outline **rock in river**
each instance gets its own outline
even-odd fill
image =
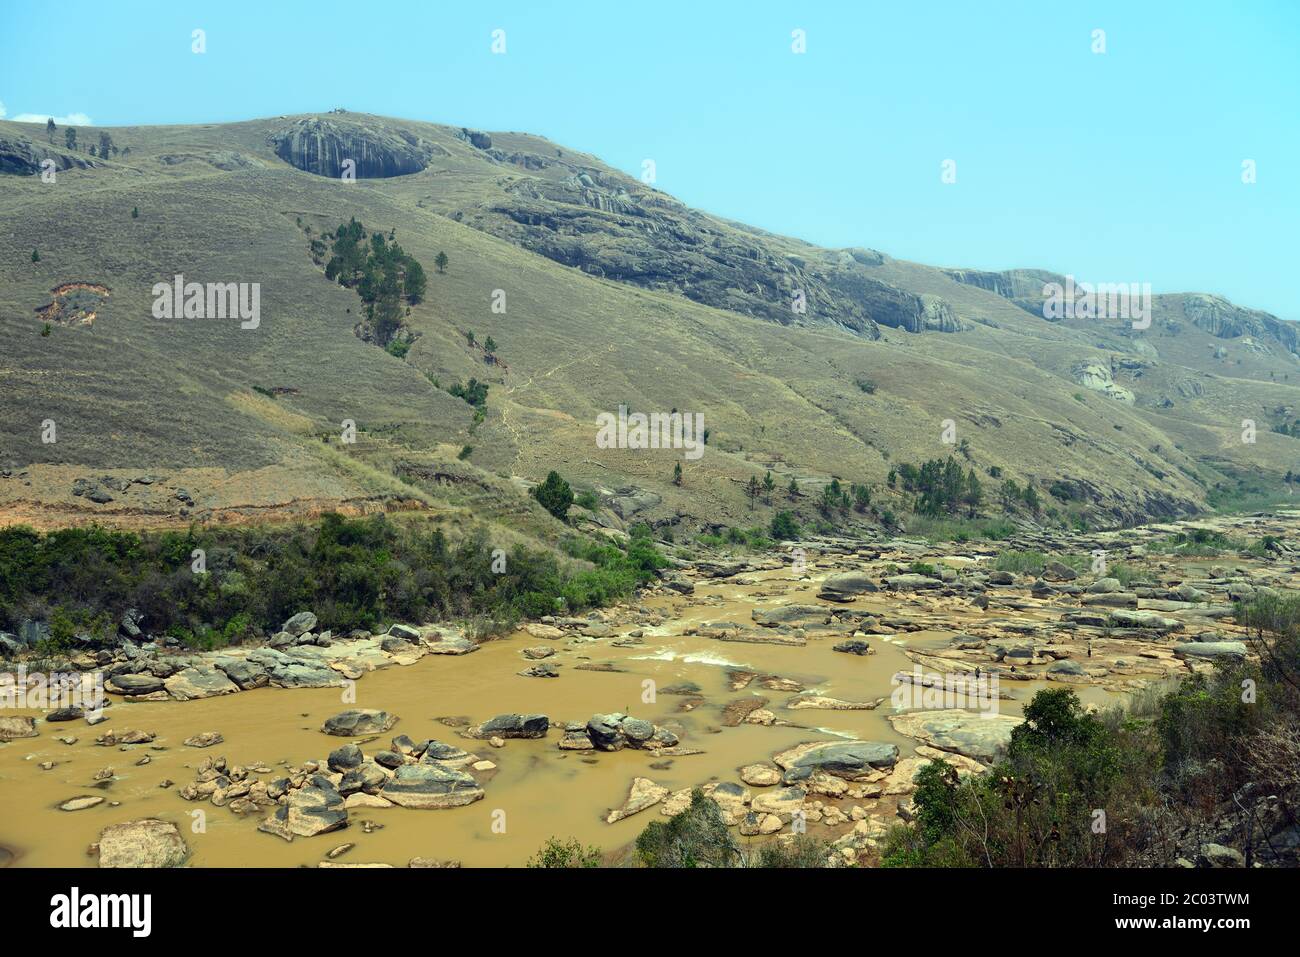
[[[898,761],[899,750],[896,745],[880,742],[848,741],[810,742],[798,745],[774,756],[774,762],[786,771],[786,780],[799,779],[819,770],[849,780],[868,777],[873,771],[891,768]]]
[[[1012,729],[1023,721],[1017,716],[975,712],[961,709],[925,710],[887,716],[896,731],[921,740],[937,748],[991,763],[1000,751],[1009,743]]]
[[[35,722],[34,718],[27,716],[0,715],[0,743],[25,738],[36,737],[38,733],[35,727]]]
[[[547,716],[539,714],[528,715],[512,713],[497,716],[466,732],[468,736],[476,738],[490,738],[494,736],[504,738],[525,738],[532,739],[545,737],[549,728],[549,720]]]
[[[622,807],[609,811],[605,818],[606,822],[611,824],[644,810],[662,801],[669,793],[669,789],[657,784],[648,778],[636,777],[632,783],[628,797]]]
[[[101,868],[162,868],[182,866],[189,855],[189,850],[175,825],[158,819],[143,819],[110,826],[101,833],[98,843],[98,863]]]
[[[876,584],[863,572],[846,572],[829,576],[823,583],[817,597],[826,600],[838,602],[851,602],[859,594],[878,591]]]
[[[351,736],[371,734],[387,731],[396,723],[397,717],[385,711],[372,709],[352,709],[337,714],[327,719],[321,728],[324,733],[337,736]]]
[[[466,772],[438,765],[421,763],[417,765],[407,765],[397,768],[393,777],[380,791],[382,797],[402,807],[418,809],[437,809],[463,806],[483,798],[484,793],[473,777]]]

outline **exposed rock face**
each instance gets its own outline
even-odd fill
[[[347,160],[354,162],[356,178],[387,178],[420,172],[425,169],[434,149],[413,135],[400,133],[377,124],[371,125],[332,118],[305,118],[272,135],[272,142],[278,156],[299,169],[318,175],[335,178],[342,176]]]
[[[92,158],[75,153],[57,150],[20,136],[0,136],[0,174],[21,175],[32,175],[41,173],[43,160],[49,159],[54,161],[56,171],[99,167],[104,165]]]
[[[1183,315],[1200,329],[1217,338],[1230,339],[1248,336],[1277,340],[1288,352],[1297,353],[1300,337],[1293,323],[1284,322],[1265,312],[1239,307],[1220,297],[1206,294],[1185,294],[1182,298]]]
[[[1023,269],[996,272],[960,269],[943,269],[944,273],[957,282],[982,288],[1009,300],[1028,312],[1043,318],[1043,287],[1052,282],[1064,284],[1066,277],[1043,270]]]
[[[1095,391],[1114,399],[1130,404],[1134,403],[1135,397],[1132,391],[1114,382],[1111,368],[1102,362],[1094,360],[1088,360],[1076,364],[1071,371],[1071,377],[1078,384],[1090,390]]]
[[[110,826],[101,833],[98,844],[99,866],[114,868],[165,868],[182,866],[189,855],[189,850],[175,825],[156,819],[143,819]]]
[[[868,274],[886,258],[870,250],[815,250],[793,256],[759,232],[737,232],[628,177],[550,157],[510,154],[494,149],[485,151],[496,161],[549,171],[546,178],[522,177],[506,186],[506,198],[492,205],[454,210],[453,218],[589,274],[681,295],[699,303],[781,323],[834,323],[873,340],[880,338],[880,326],[921,331],[955,332],[968,327],[941,297],[915,295]],[[465,131],[461,137],[483,150],[473,133]]]

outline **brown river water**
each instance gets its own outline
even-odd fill
[[[642,645],[614,648],[608,638],[575,645],[564,639],[547,642],[520,632],[464,656],[433,656],[366,674],[355,686],[356,703],[342,703],[340,689],[264,689],[186,702],[113,702],[105,722],[92,728],[83,721],[38,725],[41,736],[0,745],[0,845],[14,852],[16,866],[94,866],[88,848],[109,824],[155,816],[176,823],[192,849],[190,866],[314,866],[340,843],[357,844],[339,862],[405,864],[413,857],[459,860],[465,866],[520,866],[552,835],[601,847],[613,861],[647,824],[662,817],[657,806],[610,826],[604,813],[623,804],[633,777],[644,776],[674,790],[717,781],[739,781],[737,770],[803,741],[843,737],[894,742],[907,757],[918,742],[895,733],[887,718],[890,702],[873,711],[784,710],[791,693],[765,690],[756,683],[741,691],[731,691],[727,673],[734,668],[793,679],[820,693],[851,701],[871,701],[890,694],[893,673],[913,667],[902,648],[937,648],[953,631],[922,631],[870,638],[876,654],[862,657],[831,651],[839,637],[810,634],[806,647],[730,642],[681,633],[706,622],[731,621],[748,624],[753,607],[817,603],[815,584],[778,569],[723,582],[698,582],[694,598],[655,596],[643,605],[665,617],[663,626],[645,626]],[[269,809],[239,817],[228,808],[184,801],[178,793],[204,758],[223,756],[233,765],[266,764],[279,777],[284,766],[320,759],[349,739],[327,736],[319,730],[326,717],[351,707],[384,709],[398,716],[397,726],[362,748],[370,755],[398,734],[456,744],[499,766],[479,777],[486,799],[453,810],[353,809],[346,829],[289,843],[256,828]],[[666,758],[631,749],[606,754],[559,751],[559,724],[613,711],[629,713],[679,732],[682,746],[702,749],[704,754]],[[506,711],[548,714],[553,728],[544,740],[508,740],[503,748],[464,739],[437,718],[459,716],[476,723]],[[724,704],[758,694],[778,717],[803,727],[722,725]],[[554,646],[558,679],[522,677],[522,648],[540,645]],[[154,745],[96,747],[95,738],[110,728],[156,731]],[[662,688],[687,681],[696,683],[704,700],[688,711],[683,696],[662,693],[643,704],[645,678]],[[881,613],[916,613],[907,600],[865,596],[848,606]],[[202,731],[219,731],[226,741],[205,751],[182,746],[183,739]],[[1008,689],[1016,700],[1001,702],[1004,711],[1015,714],[1038,686],[1027,682]],[[79,811],[61,811],[58,804],[88,794],[103,796],[104,803]],[[115,769],[112,783],[97,787],[91,777],[106,766]],[[206,831],[195,833],[190,815],[200,809],[206,816]],[[844,831],[809,824],[809,833],[831,838]],[[613,665],[622,671],[574,670],[582,663]],[[368,820],[384,826],[367,835],[359,824]],[[79,738],[72,746],[57,740],[66,734]],[[1105,700],[1101,691],[1083,698]]]

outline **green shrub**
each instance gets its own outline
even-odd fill
[[[555,517],[561,521],[566,521],[568,509],[574,503],[574,496],[570,485],[556,471],[550,471],[544,481],[532,490],[532,494],[543,507]]]
[[[564,841],[554,837],[548,839],[540,850],[525,865],[530,868],[596,868],[601,866],[602,856],[599,848],[594,846],[585,847],[575,839]]]

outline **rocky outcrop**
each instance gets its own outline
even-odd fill
[[[93,158],[72,152],[58,150],[21,136],[7,135],[0,137],[0,174],[19,175],[34,175],[43,172],[42,165],[45,160],[53,160],[55,171],[95,168],[104,165]]]
[[[1111,368],[1106,364],[1097,360],[1084,360],[1074,365],[1071,370],[1071,378],[1078,384],[1088,389],[1125,403],[1133,404],[1135,397],[1132,391],[1115,383]]]
[[[1221,339],[1232,339],[1246,337],[1264,338],[1279,343],[1288,353],[1297,354],[1300,338],[1295,323],[1284,322],[1265,312],[1240,307],[1218,296],[1197,293],[1182,295],[1182,312],[1188,321],[1213,337]]]
[[[317,175],[336,178],[343,174],[349,159],[354,165],[353,171],[358,179],[387,178],[422,172],[435,151],[432,145],[408,133],[396,131],[380,124],[330,118],[311,117],[299,120],[274,134],[271,139],[276,155],[297,168]]]

